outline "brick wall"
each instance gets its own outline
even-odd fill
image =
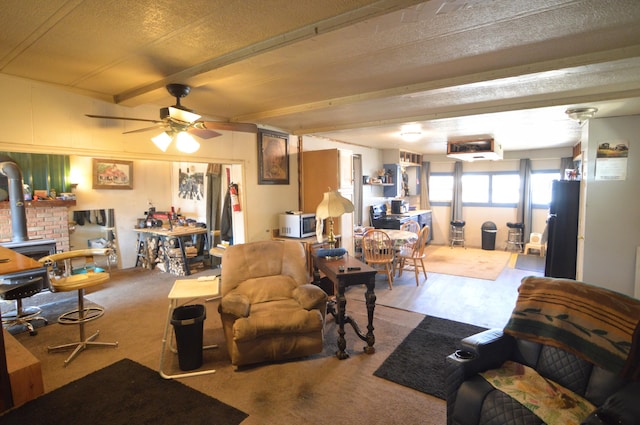
[[[28,203],[26,208],[27,230],[29,239],[56,239],[56,251],[66,251],[70,250],[68,219],[68,206],[33,206]],[[0,241],[12,241],[12,236],[11,212],[8,206],[5,208],[0,208]]]

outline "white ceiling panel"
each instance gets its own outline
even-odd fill
[[[598,107],[597,117],[640,114],[640,2],[636,0],[315,0],[247,0],[239,2],[200,0],[7,0],[0,18],[0,73],[46,82],[132,107],[153,106],[150,110],[176,103],[163,87],[172,82],[191,84],[192,92],[182,103],[207,117],[235,122],[250,122],[296,134],[314,134],[364,146],[399,147],[424,153],[444,153],[446,139],[485,134],[500,140],[506,151],[571,146],[580,138],[579,125],[567,118],[563,111],[574,104]],[[412,122],[422,125],[425,134],[419,143],[406,144],[397,135],[402,124]]]

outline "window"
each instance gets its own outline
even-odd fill
[[[560,173],[557,171],[540,171],[531,173],[531,203],[533,207],[540,208],[548,208],[551,200],[552,180],[560,180]]]
[[[442,203],[449,203],[452,201],[453,187],[453,176],[450,174],[436,174],[434,173],[430,175],[429,184],[429,201],[435,204]]]
[[[519,202],[520,192],[519,194],[520,186],[520,179],[519,174],[511,173],[506,174],[496,174],[492,175],[491,196],[491,204],[509,204],[514,205]]]
[[[489,201],[489,194],[490,190],[489,181],[489,174],[463,174],[462,179],[462,200],[463,204],[470,203],[478,203],[487,204]]]
[[[514,206],[518,203],[519,197],[519,187],[520,181],[518,173],[502,173],[471,173],[463,174],[462,181],[462,198],[463,204],[482,204],[488,206]]]
[[[462,177],[462,201],[465,205],[505,207],[516,207],[520,199],[520,177],[518,172],[489,172],[485,173],[465,173]],[[551,197],[551,181],[560,179],[560,174],[557,170],[535,171],[531,175],[532,206],[536,208],[548,208]],[[453,174],[439,174],[430,175],[429,194],[430,202],[435,205],[448,205],[452,202],[453,186]]]

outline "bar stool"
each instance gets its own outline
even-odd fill
[[[464,247],[465,240],[464,227],[466,222],[462,220],[454,220],[450,222],[451,227],[450,228],[450,245],[452,249],[455,244],[461,244],[462,247]]]
[[[508,237],[506,243],[505,250],[515,250],[518,252],[522,252],[524,248],[523,235],[524,223],[519,223],[507,222],[508,232]]]
[[[46,266],[49,277],[50,289],[54,292],[64,292],[77,291],[77,308],[62,314],[58,318],[58,323],[62,325],[79,325],[79,339],[75,342],[48,347],[48,352],[63,350],[73,350],[64,362],[65,367],[82,352],[90,347],[118,347],[118,342],[99,342],[94,340],[99,336],[99,330],[87,338],[85,332],[85,324],[101,317],[104,313],[104,309],[97,306],[84,306],[84,289],[91,287],[98,286],[110,280],[110,261],[112,249],[108,248],[89,248],[85,249],[62,252],[43,257],[38,260]],[[107,271],[97,266],[94,257],[103,257],[107,263]],[[83,263],[83,267],[74,268],[73,260]]]
[[[7,328],[18,325],[24,325],[32,336],[38,334],[31,321],[42,320],[46,325],[48,320],[41,316],[41,308],[34,306],[25,308],[22,304],[22,299],[32,296],[42,291],[44,287],[44,280],[42,276],[14,278],[7,279],[5,283],[0,283],[0,298],[7,300],[16,300],[16,310],[3,314],[2,321],[3,325]]]

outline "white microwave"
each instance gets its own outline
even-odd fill
[[[316,217],[314,213],[297,213],[293,214],[280,214],[279,219],[279,235],[283,237],[300,238],[315,236],[316,228]]]

